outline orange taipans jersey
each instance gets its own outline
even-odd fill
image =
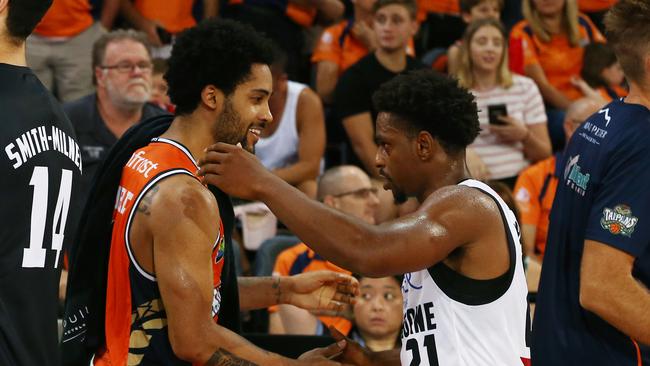
[[[154,138],[150,144],[143,148],[135,151],[123,169],[113,215],[113,226],[107,287],[105,328],[106,336],[106,345],[95,357],[95,365],[131,365],[150,364],[173,365],[189,365],[174,356],[168,337],[166,314],[154,274],[148,272],[139,265],[132,251],[129,239],[129,233],[140,201],[152,187],[165,178],[179,174],[185,174],[198,179],[195,174],[198,168],[188,149],[178,142],[162,138]],[[213,300],[212,315],[216,324],[221,302],[220,287],[225,242],[223,223],[219,222],[219,234],[213,246],[212,257],[214,295]]]

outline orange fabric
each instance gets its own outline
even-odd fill
[[[460,15],[459,0],[417,0],[418,11],[417,14],[417,21],[420,23],[426,19],[428,13],[436,13],[445,14]]]
[[[132,290],[137,287],[132,286],[132,277],[130,273],[135,265],[131,260],[127,251],[128,244],[125,239],[132,212],[139,197],[147,185],[163,172],[181,169],[188,171],[194,178],[197,166],[182,150],[168,143],[152,142],[147,146],[136,151],[123,169],[117,198],[113,215],[113,227],[109,260],[105,320],[105,345],[95,358],[95,365],[125,365],[129,356],[132,325],[136,318],[136,312],[132,310]],[[215,291],[220,287],[223,264],[223,247],[224,243],[223,226],[220,221],[218,241],[212,252],[213,282]],[[150,299],[160,303],[160,310],[164,309],[161,299]],[[158,286],[154,281],[146,282],[148,286]],[[162,323],[166,324],[166,318],[158,318]],[[142,335],[134,333],[134,337],[141,339]],[[218,321],[218,315],[214,315],[214,321]],[[145,277],[137,277],[136,280]]]
[[[520,173],[515,185],[514,191],[514,197],[520,211],[522,225],[531,225],[536,226],[535,245],[535,252],[544,255],[549,223],[549,216],[559,180],[554,176],[555,170],[556,159],[554,155],[529,167]],[[545,181],[550,174],[550,178],[545,193],[540,202],[539,198]]]
[[[584,45],[590,43],[587,28],[591,29],[592,38],[591,42],[606,42],[604,37],[586,15],[580,15],[581,20],[587,27],[580,25],[580,46],[574,47],[570,46],[569,39],[564,35],[553,35],[550,42],[546,43],[533,34],[532,38],[525,29],[529,25],[526,20],[521,21],[514,26],[510,35],[510,44],[520,42],[523,55],[523,67],[536,64],[541,66],[549,82],[570,100],[575,100],[583,96],[579,89],[572,85],[571,80],[574,76],[579,76],[583,64]],[[509,56],[514,59],[520,59],[521,55],[514,54],[512,49]]]
[[[628,93],[628,91],[624,88],[620,86],[610,86],[609,89],[615,93],[617,97],[617,98],[626,97]],[[605,101],[610,102],[613,100],[612,96],[605,87],[598,87],[596,90]]]
[[[91,6],[88,0],[54,0],[52,5],[34,31],[35,34],[47,37],[72,37],[88,29],[94,22],[90,12]]]
[[[318,41],[312,54],[311,61],[313,64],[323,61],[329,61],[338,65],[338,76],[342,75],[347,69],[368,54],[368,50],[363,43],[356,39],[350,29],[343,40],[343,45],[340,41],[342,36],[349,24],[349,20],[344,20],[325,29]],[[414,42],[411,38],[407,47],[407,54],[411,56],[415,56],[414,47]]]
[[[316,253],[303,243],[300,243],[285,250],[278,255],[274,268],[273,274],[277,276],[285,276],[292,275],[291,270],[298,259],[303,260],[307,260],[308,262],[301,273],[322,270],[328,270],[340,273],[351,274],[351,272],[341,268],[332,263],[316,257]],[[318,316],[319,320],[326,326],[333,326],[342,333],[346,335],[351,331],[352,324],[348,319],[340,317],[336,317]],[[277,306],[269,307],[269,312],[273,312],[277,311]]]
[[[305,28],[309,28],[313,23],[317,13],[317,10],[313,6],[308,8],[303,7],[290,3],[286,7],[286,15],[291,19],[297,24]]]
[[[156,0],[135,0],[134,6],[142,16],[148,19],[156,21],[162,24],[167,31],[173,34],[178,33],[185,29],[189,28],[197,24],[192,13],[193,1],[187,0],[167,0],[163,2]]]
[[[578,7],[581,12],[598,12],[607,10],[619,0],[578,0]]]

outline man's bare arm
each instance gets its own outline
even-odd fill
[[[580,304],[586,309],[596,314],[615,327],[632,338],[646,345],[650,345],[650,292],[647,288],[632,276],[634,257],[620,250],[606,244],[586,239],[581,263],[580,284]]]
[[[334,98],[334,93],[338,79],[339,66],[334,62],[327,60],[316,63],[316,83],[315,88],[322,101],[327,104],[333,102]]]
[[[322,104],[318,96],[310,88],[305,88],[302,92],[299,97],[297,108],[298,152],[298,162],[284,168],[277,169],[275,173],[283,179],[294,186],[308,180],[315,180],[319,174],[320,164],[325,148],[325,122]]]
[[[375,158],[377,150],[377,146],[374,140],[374,128],[370,112],[365,112],[343,118],[342,122],[345,130],[350,140],[350,143],[355,153],[360,159],[369,175],[376,177],[378,176],[378,172],[375,166]]]
[[[216,201],[209,191],[192,178],[185,176],[175,176],[158,183],[160,190],[151,197],[146,224],[153,240],[154,265],[158,284],[167,315],[169,337],[174,353],[180,358],[189,362],[213,365],[278,365],[291,364],[292,361],[258,348],[236,334],[216,324],[213,320],[211,312],[213,299],[212,266],[211,256],[214,243],[217,237],[219,215]]]

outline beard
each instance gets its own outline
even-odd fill
[[[241,115],[236,111],[234,109],[230,98],[226,98],[224,104],[224,110],[218,117],[214,133],[215,141],[219,141],[234,145],[240,143],[242,148],[254,154],[254,145],[248,141],[247,137],[248,133],[248,126],[242,135],[241,126],[242,124],[241,119]]]
[[[151,93],[151,88],[144,79],[140,78],[129,80],[123,88],[121,88],[113,83],[110,78],[106,80],[106,90],[109,97],[114,104],[126,109],[139,109],[150,99]],[[130,90],[133,85],[141,85],[141,90]]]

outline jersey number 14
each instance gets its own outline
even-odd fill
[[[39,166],[35,166],[29,185],[34,187],[32,208],[31,213],[30,238],[29,247],[24,249],[23,253],[22,268],[44,268],[46,260],[46,250],[43,246],[47,219],[49,183],[49,175],[47,167]],[[64,232],[68,214],[72,189],[72,170],[62,169],[61,180],[52,223],[52,230],[51,249],[56,251],[56,258],[54,264],[55,269],[58,265],[60,253],[63,247]]]

